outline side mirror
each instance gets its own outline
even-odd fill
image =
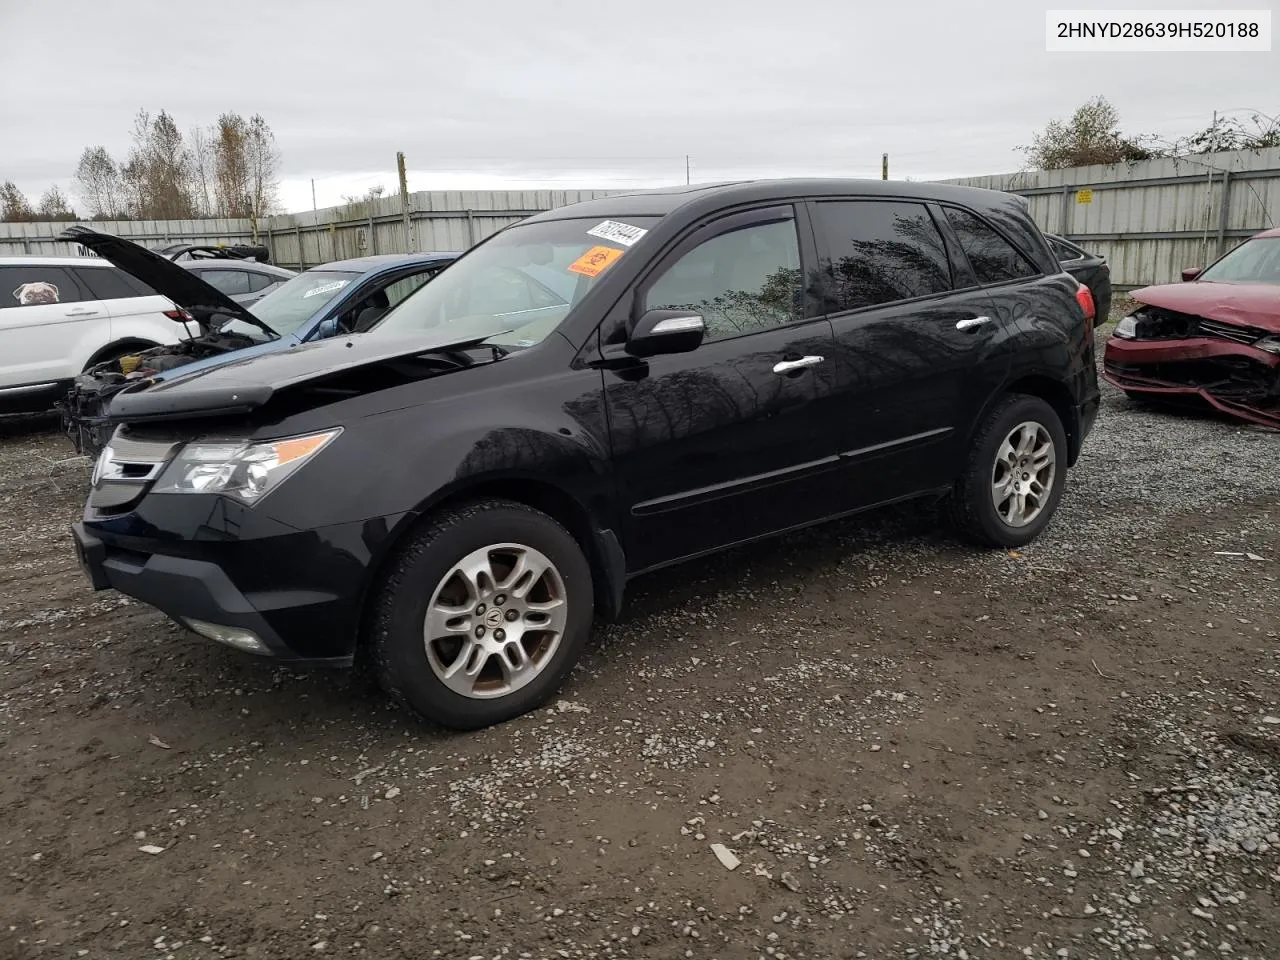
[[[340,331],[338,320],[335,316],[321,322],[314,335],[314,339],[324,339],[333,337],[338,335]]]
[[[1181,276],[1183,281],[1188,282],[1193,280],[1202,272],[1202,268],[1198,267],[1192,267],[1181,270]]]
[[[670,310],[656,309],[645,312],[636,322],[629,333],[626,344],[626,352],[633,356],[643,358],[657,355],[689,352],[697,348],[702,342],[706,329],[703,317],[686,310]]]

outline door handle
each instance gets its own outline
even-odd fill
[[[95,316],[99,314],[99,311],[95,310],[79,309],[74,309],[67,312],[64,316],[73,317],[80,317]]]
[[[991,321],[992,318],[988,316],[979,316],[975,317],[969,317],[963,318],[956,323],[956,329],[964,331],[977,328]]]
[[[788,361],[781,361],[775,364],[772,369],[775,374],[782,375],[809,367],[814,366],[823,362],[825,358],[821,356],[815,356],[811,355],[802,357],[800,359]]]

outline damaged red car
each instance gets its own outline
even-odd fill
[[[1104,378],[1134,399],[1200,398],[1218,410],[1255,423],[1280,428],[1280,228],[1257,234],[1202,270],[1192,268],[1182,271],[1184,283],[1150,286],[1135,291],[1131,296],[1140,306],[1121,320],[1107,344],[1104,356]]]

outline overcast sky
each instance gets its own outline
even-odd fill
[[[404,0],[205,0],[0,0],[0,172],[34,197],[54,181],[69,190],[80,151],[95,143],[123,156],[137,109],[168,110],[183,129],[212,122],[222,110],[263,114],[275,131],[282,156],[282,201],[288,210],[310,208],[312,176],[321,207],[378,182],[395,188],[395,151],[407,153],[411,189],[547,186],[617,188],[684,181],[687,153],[694,181],[761,175],[879,176],[880,154],[890,153],[892,177],[927,179],[1017,170],[1024,160],[1016,148],[1053,117],[1065,117],[1090,95],[1104,94],[1118,107],[1126,132],[1154,132],[1170,138],[1208,126],[1214,109],[1280,112],[1280,53],[1047,54],[1043,5],[1017,0],[896,0],[866,5],[843,0],[625,0],[490,0],[429,3]],[[1275,1],[1166,3],[1157,8],[1274,7]]]

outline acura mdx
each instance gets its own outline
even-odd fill
[[[311,343],[122,390],[108,409],[114,431],[96,466],[75,542],[92,584],[140,598],[202,636],[283,660],[348,665],[366,656],[388,692],[427,718],[455,728],[474,728],[514,717],[545,701],[571,669],[596,617],[616,614],[631,577],[725,548],[910,498],[944,499],[959,531],[982,544],[1011,548],[1029,542],[1050,522],[1098,409],[1091,297],[1062,268],[1019,200],[1007,194],[942,185],[825,180],[755,182],[661,190],[593,200],[533,216],[490,237],[397,306],[369,334]]]

